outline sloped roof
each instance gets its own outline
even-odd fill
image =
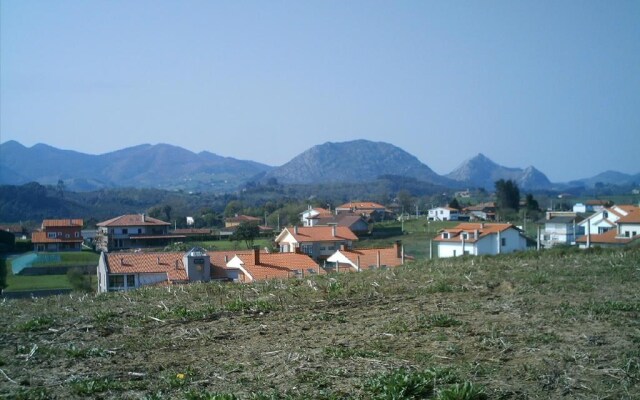
[[[391,267],[402,265],[402,257],[398,255],[398,250],[395,246],[390,248],[375,248],[363,249],[337,250],[352,262],[351,263],[355,266],[359,265],[362,268],[367,268],[378,263],[378,253],[380,257],[380,265],[384,265]]]
[[[589,240],[591,244],[613,244],[624,245],[632,241],[640,238],[640,234],[633,237],[617,237],[617,229],[613,229],[601,234],[591,234]],[[576,239],[576,243],[587,243],[587,234]]]
[[[110,274],[125,274],[148,273],[166,273],[168,281],[187,281],[188,279],[183,262],[184,252],[155,252],[153,253],[104,253],[107,263],[107,269]]]
[[[312,227],[298,227],[296,232],[295,228],[291,227],[285,228],[276,239],[277,242],[286,230],[295,238],[298,243],[319,242],[326,242],[350,240],[357,241],[358,237],[348,228],[344,226],[336,226],[336,236],[333,235],[333,226],[314,226]]]
[[[166,226],[170,225],[170,223],[142,214],[131,214],[127,215],[124,215],[105,221],[95,224],[100,227],[109,227],[132,226]]]
[[[50,238],[48,237],[47,232],[43,232],[37,231],[39,232],[33,232],[31,238],[32,243],[83,243],[83,237],[74,237],[66,238],[62,237]]]
[[[620,217],[617,222],[618,224],[623,223],[629,223],[636,224],[640,223],[640,208],[638,207],[634,207],[632,208],[628,208],[624,210],[628,212],[629,213],[625,216]]]
[[[43,228],[54,227],[83,227],[83,219],[44,219],[42,225]]]
[[[442,242],[460,242],[460,235],[464,232],[468,233],[468,238],[464,241],[468,243],[473,243],[487,236],[496,234],[499,232],[503,232],[509,229],[517,229],[514,225],[506,223],[462,223],[452,228],[442,230],[440,233],[446,232],[449,233],[449,238],[442,238],[441,233],[432,240]],[[478,237],[474,238],[475,231],[478,231]]]
[[[276,253],[260,254],[258,264],[255,263],[255,257],[253,253],[249,254],[238,254],[238,256],[243,264],[243,268],[249,273],[254,280],[285,279],[294,276],[295,271],[301,270],[307,273],[309,269],[321,274],[325,273],[323,269],[319,268],[318,264],[305,254],[295,253]]]

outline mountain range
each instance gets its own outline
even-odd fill
[[[497,179],[512,179],[524,190],[545,190],[572,186],[592,186],[597,183],[626,185],[640,182],[640,174],[632,175],[609,171],[594,177],[561,184],[552,184],[545,175],[532,165],[523,169],[502,166],[480,154],[464,162],[452,172],[443,176],[439,175],[411,154],[392,144],[363,140],[335,143],[329,142],[311,147],[282,166],[274,167],[252,161],[225,157],[206,151],[195,153],[180,147],[166,144],[145,144],[99,155],[93,155],[55,148],[42,143],[27,148],[15,140],[0,144],[0,184],[20,185],[28,182],[55,185],[62,181],[67,189],[77,191],[89,191],[103,188],[130,187],[213,192],[227,192],[236,190],[249,182],[274,180],[287,184],[341,183],[374,181],[381,176],[403,176],[434,185],[451,188],[481,187],[492,190]]]

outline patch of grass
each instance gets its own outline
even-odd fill
[[[429,316],[427,319],[427,324],[432,327],[450,327],[457,326],[462,324],[462,322],[458,320],[447,314],[434,314]]]
[[[17,330],[25,332],[29,332],[45,330],[51,327],[54,321],[51,317],[45,316],[39,316],[22,323],[17,326]]]
[[[375,399],[417,399],[428,398],[434,395],[436,385],[456,382],[457,376],[447,369],[428,369],[421,371],[414,371],[402,368],[388,373],[375,376],[365,382],[365,390]]]
[[[6,291],[23,291],[45,289],[72,289],[71,285],[66,275],[37,275],[33,276],[23,275],[15,275],[11,274],[7,276],[7,287]]]
[[[486,400],[488,397],[483,387],[475,385],[470,382],[465,382],[462,384],[456,384],[450,387],[438,391],[436,398],[436,400]]]
[[[15,395],[16,396],[10,397],[15,400],[48,400],[52,398],[51,393],[45,388],[37,388],[25,389],[21,388]]]
[[[185,400],[236,400],[240,399],[235,395],[230,393],[218,393],[205,391],[191,390],[185,393]]]
[[[359,349],[346,347],[337,346],[335,347],[326,347],[323,352],[328,356],[333,358],[344,359],[356,357],[367,358],[376,358],[381,355],[375,351]]]
[[[228,311],[237,312],[248,312],[252,313],[263,312],[268,312],[273,311],[278,309],[278,306],[275,304],[265,300],[255,300],[253,301],[237,299],[225,305],[225,309]]]
[[[123,385],[119,382],[110,378],[104,377],[106,378],[90,379],[85,379],[81,380],[73,381],[71,385],[73,393],[83,396],[88,396],[93,395],[107,391],[116,390],[121,390]]]

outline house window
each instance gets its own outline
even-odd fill
[[[76,238],[80,237],[80,232],[75,232],[75,236]]]
[[[603,218],[608,218],[608,213],[607,211],[603,211]]]
[[[625,237],[628,237],[626,238],[630,237],[630,232],[629,231],[625,231]]]
[[[636,230],[635,232],[634,230],[632,233],[632,236],[636,236],[637,234]]]
[[[501,246],[506,246],[506,238],[501,238]]]
[[[70,235],[69,234],[65,234],[65,238],[70,238]]]
[[[443,232],[442,234],[442,238],[444,239],[448,239],[449,237],[449,233],[447,232]]]
[[[127,285],[127,287],[135,287],[135,275],[126,275]]]
[[[462,238],[466,240],[467,238],[468,240],[468,235],[465,231],[463,234],[462,232]]]
[[[599,227],[598,230],[598,234],[601,234],[606,232],[611,228],[605,227]]]
[[[313,254],[313,245],[302,245],[301,248],[302,252],[306,254],[311,255]]]
[[[56,233],[54,232],[48,232],[47,235],[48,238],[56,238]]]
[[[122,234],[128,234],[128,229],[124,228],[122,230]]]
[[[142,234],[142,228],[138,228],[138,234]]]
[[[109,278],[109,288],[123,288],[124,286],[124,275],[110,275]]]

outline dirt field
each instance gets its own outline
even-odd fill
[[[556,251],[509,256],[466,258],[417,262],[399,269],[249,285],[196,284],[99,295],[74,295],[28,300],[8,300],[0,303],[0,397],[30,399],[51,398],[218,399],[371,399],[435,398],[440,399],[640,399],[640,249],[624,251]]]

